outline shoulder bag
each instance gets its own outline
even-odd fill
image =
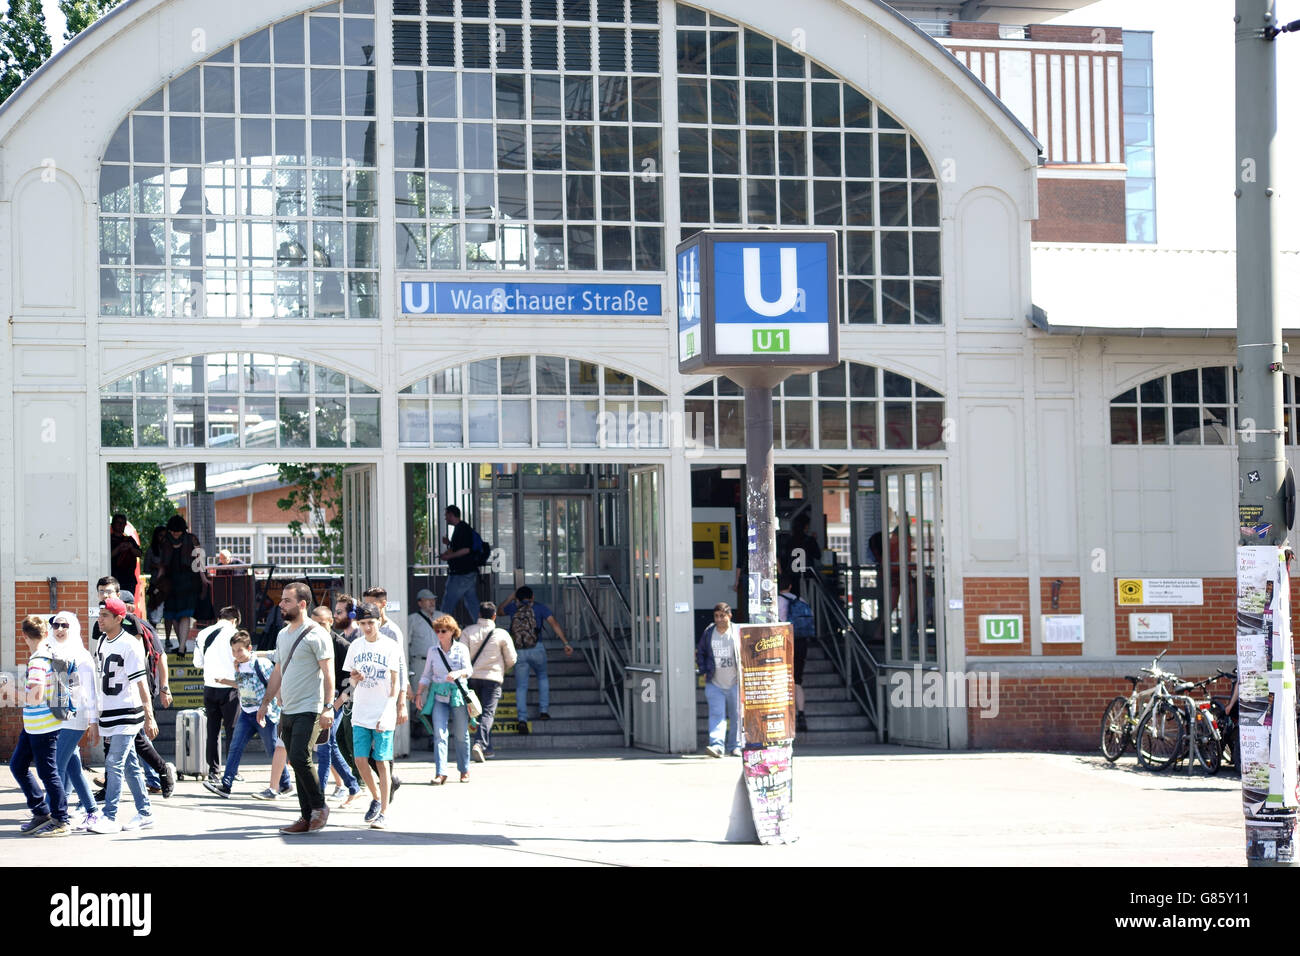
[[[475,692],[469,688],[463,678],[455,682],[463,697],[469,718],[476,718],[482,714],[483,710],[481,703]],[[452,668],[446,655],[440,646],[435,646],[449,674]]]

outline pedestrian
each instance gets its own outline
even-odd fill
[[[60,611],[51,618],[49,644],[55,658],[65,662],[71,693],[71,710],[62,721],[57,744],[56,767],[66,792],[77,794],[81,815],[71,821],[74,830],[86,830],[99,819],[99,808],[80,758],[80,743],[85,736],[92,747],[98,743],[99,684],[93,658],[83,643],[79,618],[72,612]]]
[[[321,605],[313,611],[312,618],[329,631],[334,647],[336,693],[330,707],[334,712],[334,720],[329,729],[329,738],[316,746],[316,759],[319,783],[323,791],[331,774],[334,781],[334,789],[328,799],[345,798],[339,809],[349,808],[360,796],[360,784],[349,763],[344,759],[340,745],[342,698],[346,702],[349,675],[344,665],[350,641],[333,630],[335,616],[329,607]],[[353,602],[350,596],[345,595],[338,600],[347,602],[347,606],[351,611]],[[352,623],[350,616],[347,623]]]
[[[90,828],[91,832],[104,834],[153,827],[154,819],[144,776],[135,746],[135,737],[142,731],[151,742],[158,734],[146,675],[148,663],[142,643],[122,628],[128,610],[119,598],[108,598],[100,603],[98,618],[100,636],[96,642],[94,652],[100,682],[101,706],[98,723],[101,735],[110,741],[105,770],[105,796],[100,820]],[[134,798],[136,814],[123,825],[117,821],[118,804],[124,779]]]
[[[467,685],[478,696],[482,709],[472,749],[472,760],[480,763],[492,755],[491,732],[496,709],[502,695],[505,673],[516,665],[517,653],[509,633],[496,625],[497,607],[493,602],[482,602],[476,623],[465,629],[460,637],[468,651],[473,672]]]
[[[28,835],[56,837],[71,834],[66,793],[57,766],[57,742],[67,700],[59,700],[59,680],[55,672],[54,654],[48,643],[49,631],[46,621],[39,616],[30,615],[23,620],[21,628],[29,652],[23,701],[22,726],[17,744],[9,762],[10,770],[23,792],[32,817],[18,829]]]
[[[167,529],[161,525],[154,528],[151,535],[149,549],[144,553],[143,560],[144,568],[148,576],[148,584],[145,594],[146,604],[142,611],[155,628],[161,627],[162,617],[169,586],[163,561],[164,542],[167,537]]]
[[[373,586],[364,591],[363,600],[372,603],[379,609],[380,619],[380,633],[393,641],[398,646],[399,660],[399,692],[397,700],[397,726],[404,724],[409,720],[409,702],[412,698],[410,687],[410,678],[406,640],[397,624],[386,613],[388,598],[387,590],[381,586]],[[390,757],[390,787],[389,802],[391,803],[402,782],[397,776]],[[371,767],[375,770],[375,759],[370,757]]]
[[[390,776],[393,753],[393,735],[397,717],[397,701],[400,683],[398,672],[400,657],[397,643],[382,634],[379,626],[381,611],[375,604],[366,601],[356,611],[356,618],[363,637],[350,643],[344,667],[350,675],[353,701],[352,725],[354,750],[364,783],[372,798],[365,820],[372,828],[384,829],[390,796]],[[368,758],[374,759],[378,772],[378,784],[369,762]]]
[[[445,785],[449,730],[456,744],[456,758],[462,784],[469,781],[469,721],[464,682],[473,672],[468,649],[458,640],[461,630],[455,619],[447,613],[434,620],[434,630],[437,642],[432,649],[419,684],[420,688],[417,703],[420,712],[424,712],[427,699],[432,701],[432,722],[435,739],[435,785]]]
[[[540,720],[549,720],[549,680],[547,672],[547,653],[542,637],[544,625],[550,625],[563,644],[566,656],[572,656],[573,649],[550,608],[536,601],[531,586],[521,586],[509,598],[499,612],[511,617],[510,634],[517,653],[517,661],[515,669],[518,722],[518,734],[530,733],[527,697],[530,672],[537,673]]]
[[[817,539],[809,531],[811,520],[809,513],[805,512],[800,514],[794,519],[789,536],[783,536],[778,548],[778,576],[789,574],[797,578],[801,577],[805,574],[815,574],[821,563],[823,551]]]
[[[110,565],[113,576],[118,579],[124,592],[132,594],[138,602],[142,595],[139,588],[141,560],[143,555],[137,534],[124,514],[119,513],[112,516],[110,527]]]
[[[168,590],[164,605],[163,620],[169,639],[168,650],[173,653],[181,651],[188,652],[195,613],[206,580],[196,559],[203,554],[199,539],[188,530],[187,522],[180,514],[173,514],[166,523],[167,533],[162,542],[161,565],[168,582]]]
[[[295,582],[285,585],[279,605],[286,624],[277,637],[274,668],[257,714],[258,726],[265,725],[270,706],[279,694],[282,712],[280,734],[285,743],[288,759],[293,768],[299,802],[300,818],[279,831],[289,835],[318,831],[326,825],[329,812],[311,760],[313,748],[333,722],[333,710],[327,706],[333,695],[333,642],[323,629],[307,616],[313,593],[305,583]]]
[[[808,653],[812,640],[816,635],[815,619],[810,605],[799,597],[796,588],[796,578],[790,574],[781,578],[778,596],[778,621],[791,622],[793,633],[793,664],[796,711],[796,731],[807,732],[807,719],[805,713],[805,696],[802,684]]]
[[[203,782],[205,788],[223,798],[230,797],[246,745],[253,735],[260,736],[267,756],[274,759],[280,710],[273,700],[267,708],[266,725],[258,725],[257,714],[268,687],[273,664],[265,658],[253,655],[251,635],[241,628],[231,636],[228,643],[232,656],[232,677],[218,679],[235,694],[239,713],[232,736],[224,770],[217,780],[211,776]],[[268,788],[276,795],[293,791],[288,772],[281,764],[279,779],[273,777]]]
[[[737,629],[732,626],[730,605],[720,601],[713,610],[714,623],[705,629],[697,646],[697,668],[706,678],[705,690],[708,709],[708,752],[715,757],[721,757],[726,753],[740,757],[743,733],[740,717],[740,655]]]
[[[218,741],[223,725],[226,732],[227,754],[232,750],[236,721],[240,712],[240,693],[236,689],[234,660],[230,641],[238,631],[241,620],[240,610],[232,605],[221,608],[218,622],[198,632],[193,655],[193,666],[202,668],[204,683],[203,697],[207,732],[206,737],[207,781],[215,786],[220,785]]]
[[[347,649],[351,642],[361,637],[361,633],[355,622],[357,603],[351,595],[344,594],[336,598],[334,609],[334,623],[331,631],[335,647],[336,673],[336,693],[333,705],[339,727],[335,731],[336,743],[340,754],[347,765],[354,781],[360,781],[361,777],[355,763],[352,747],[350,677],[343,669],[342,663],[346,658]]]
[[[437,602],[434,593],[427,588],[418,590],[416,597],[417,608],[407,619],[409,633],[410,657],[410,669],[412,674],[422,674],[429,654],[436,639],[432,627],[433,620],[438,616]]]
[[[442,542],[446,547],[438,556],[448,563],[448,575],[442,603],[442,612],[458,617],[462,605],[464,609],[464,620],[468,621],[473,618],[477,607],[478,561],[474,548],[476,535],[472,527],[462,519],[460,507],[451,504],[445,510],[445,520],[452,529],[451,537],[442,536]]]
[[[101,602],[113,598],[123,602],[127,611],[122,623],[123,630],[140,642],[147,661],[146,676],[151,702],[156,700],[155,711],[170,707],[173,699],[170,689],[169,661],[161,639],[154,628],[134,611],[131,595],[121,592],[118,580],[110,575],[97,580],[97,593]],[[166,800],[174,792],[175,772],[153,745],[152,740],[142,730],[136,735],[135,748],[150,794],[160,794]],[[97,619],[92,625],[90,642],[92,649],[102,636],[100,626]]]

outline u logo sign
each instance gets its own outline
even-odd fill
[[[791,311],[797,303],[799,291],[798,285],[797,250],[792,247],[780,247],[780,291],[777,299],[772,303],[763,297],[761,278],[761,249],[756,246],[742,249],[743,285],[745,302],[751,311],[766,317],[778,317]]]

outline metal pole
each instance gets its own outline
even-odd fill
[[[773,391],[771,386],[748,385],[744,388],[745,404],[746,468],[746,500],[748,527],[749,571],[748,615],[750,623],[774,623],[778,621],[777,610],[774,474],[773,443]]]
[[[1282,360],[1283,350],[1277,290],[1274,280],[1276,251],[1273,175],[1277,120],[1276,47],[1270,29],[1275,27],[1274,0],[1237,0],[1234,22],[1236,90],[1236,234],[1237,238],[1238,398],[1239,521],[1241,546],[1283,546],[1287,532],[1283,489],[1287,470],[1284,453]],[[1282,845],[1294,846],[1295,809],[1266,810],[1256,815],[1246,806],[1249,865],[1288,865]],[[1273,844],[1272,860],[1257,846],[1266,830],[1251,825],[1267,820],[1287,834]],[[1293,774],[1296,761],[1294,738],[1284,733],[1281,739],[1289,742],[1289,755],[1281,754],[1271,773],[1282,773],[1287,759]],[[1278,750],[1276,736],[1291,716],[1280,712],[1268,730],[1271,754]],[[1272,634],[1289,636],[1289,621],[1273,619]],[[1250,803],[1246,772],[1243,766],[1243,800]],[[1251,637],[1243,631],[1242,642]]]

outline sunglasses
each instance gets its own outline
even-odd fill
[[[435,628],[435,633],[452,633],[452,628]]]
[[[54,629],[67,629],[70,625],[66,622],[52,622],[50,626]]]

